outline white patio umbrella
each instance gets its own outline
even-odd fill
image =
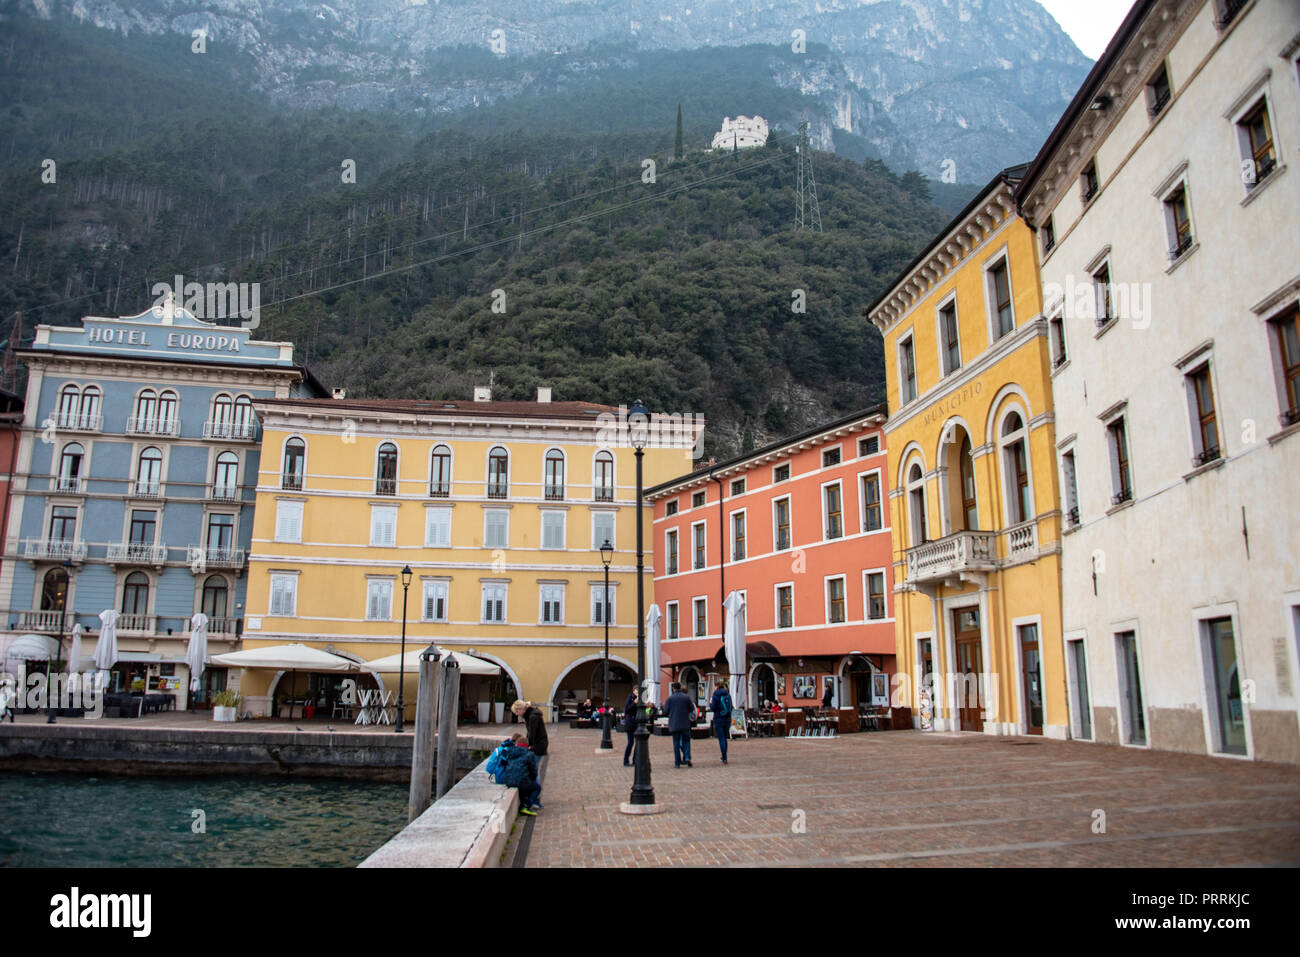
[[[206,666],[207,652],[207,629],[208,617],[202,612],[196,612],[191,619],[191,634],[186,654],[186,660],[190,674],[189,690],[192,695],[199,690],[201,677]]]
[[[724,602],[724,646],[730,673],[730,688],[734,709],[743,710],[746,706],[747,691],[745,677],[746,644],[745,601],[738,591],[732,590]]]
[[[58,650],[56,640],[50,636],[28,633],[10,639],[5,646],[2,657],[6,660],[35,660],[48,661],[56,656]]]
[[[359,664],[341,656],[309,647],[300,643],[291,643],[243,650],[211,657],[212,664],[253,669],[289,670],[291,674],[291,689],[296,677],[297,669],[311,672],[332,671],[347,671],[358,672],[363,669]],[[293,707],[291,703],[289,719],[292,720]]]
[[[403,671],[408,674],[418,674],[419,658],[426,648],[417,648],[407,652],[404,666],[401,665],[402,657],[400,653],[366,662],[362,667],[373,672],[387,674],[395,674]],[[502,671],[499,666],[476,657],[439,648],[439,654],[448,655],[459,665],[462,675],[496,676]]]
[[[100,673],[97,683],[101,688],[107,684],[107,674],[118,660],[116,625],[119,615],[116,610],[108,609],[99,614],[101,626],[93,657],[94,663]]]
[[[72,630],[69,641],[68,663],[67,667],[70,687],[74,689],[80,684],[80,676],[79,678],[81,641],[85,628],[78,622]]]
[[[661,628],[662,614],[657,605],[652,603],[646,617],[647,649],[646,667],[648,672],[645,677],[648,690],[648,701],[656,705],[660,703],[660,685],[659,678],[661,666],[660,657]]]

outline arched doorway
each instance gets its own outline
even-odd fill
[[[550,699],[555,714],[561,717],[576,710],[585,700],[590,699],[596,708],[603,703],[604,685],[604,656],[592,656],[574,662],[555,684]],[[629,662],[611,656],[609,674],[609,700],[616,709],[622,708],[635,683],[635,667]]]
[[[775,670],[769,663],[760,663],[754,666],[750,681],[751,693],[750,706],[755,707],[763,707],[769,702],[777,701],[777,679]]]
[[[872,705],[872,675],[878,670],[862,655],[854,655],[845,660],[841,670],[841,694],[847,698],[842,706],[855,708]]]
[[[687,666],[680,671],[677,682],[682,686],[683,691],[694,701],[699,700],[699,693],[702,682],[702,677],[697,666]]]

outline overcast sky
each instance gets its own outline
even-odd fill
[[[1134,0],[1039,0],[1085,55],[1095,60],[1100,56],[1133,4]]]

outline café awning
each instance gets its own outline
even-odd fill
[[[404,668],[401,664],[402,658],[400,653],[366,662],[362,666],[365,670],[386,674],[397,674],[403,670],[408,674],[419,674],[419,657],[426,648],[420,647],[406,652]],[[464,653],[450,652],[439,647],[440,654],[450,655],[460,668],[461,675],[496,676],[502,671],[499,666]]]
[[[233,667],[271,669],[313,672],[332,671],[359,671],[363,668],[357,663],[343,657],[297,643],[277,645],[247,649],[210,657],[211,664]]]

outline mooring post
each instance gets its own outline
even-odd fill
[[[444,654],[438,661],[439,676],[436,776],[437,785],[435,799],[443,796],[455,782],[457,723],[459,704],[459,687],[460,675],[458,663],[450,655]]]
[[[417,712],[415,722],[408,813],[408,822],[413,821],[428,808],[432,799],[435,735],[434,723],[437,713],[438,691],[437,671],[438,665],[438,650],[432,645],[420,655],[418,675]]]

